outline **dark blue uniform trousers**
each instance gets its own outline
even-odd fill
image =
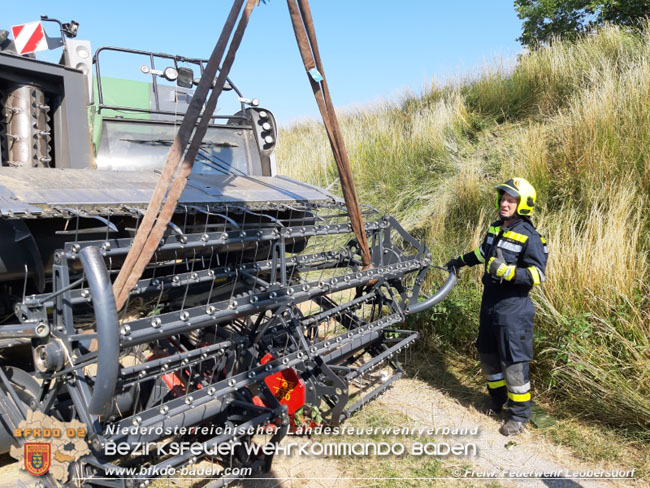
[[[533,338],[533,327],[534,307],[532,311],[532,317],[527,313],[525,317],[505,316],[502,312],[491,307],[482,307],[478,337],[476,345],[480,355],[481,367],[486,378],[489,394],[501,405],[507,402],[510,415],[513,420],[525,422],[531,418],[531,403],[529,369],[529,362],[533,356],[532,344]],[[520,300],[531,300],[527,297],[521,297]]]

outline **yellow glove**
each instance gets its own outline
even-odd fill
[[[511,281],[515,277],[516,269],[516,265],[510,265],[506,264],[504,260],[499,258],[491,257],[487,264],[487,270],[489,274],[495,277],[503,279],[507,281]]]

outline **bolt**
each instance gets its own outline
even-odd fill
[[[49,328],[47,324],[44,322],[40,322],[36,328],[36,332],[37,336],[42,337],[46,336],[49,332]]]
[[[100,440],[96,437],[92,439],[91,444],[94,450],[98,451],[100,450],[102,446]]]

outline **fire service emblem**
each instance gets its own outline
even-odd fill
[[[31,475],[40,476],[44,474],[49,470],[51,461],[51,447],[50,443],[24,443],[24,458],[25,468]]]

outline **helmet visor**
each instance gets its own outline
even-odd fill
[[[514,197],[518,199],[521,197],[520,193],[512,183],[512,179],[507,182],[499,185],[495,188],[500,192],[505,192]]]

